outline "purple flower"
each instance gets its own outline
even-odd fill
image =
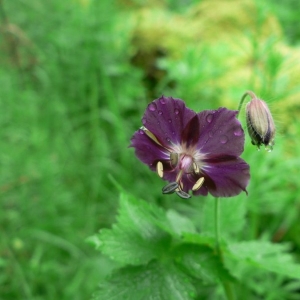
[[[159,176],[170,183],[163,188],[163,193],[170,193],[175,192],[183,198],[190,198],[188,191],[192,191],[194,195],[205,195],[209,193],[216,197],[231,197],[245,191],[249,181],[249,166],[240,156],[244,148],[244,132],[240,123],[236,118],[237,112],[223,108],[216,110],[207,110],[197,113],[186,107],[182,100],[163,96],[149,104],[142,119],[144,126],[134,133],[130,146],[135,148],[135,155],[152,170],[157,172]]]

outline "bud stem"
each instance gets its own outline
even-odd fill
[[[241,99],[238,107],[238,111],[237,118],[239,117],[239,114],[243,104],[246,97],[249,96],[252,98],[250,99],[256,98],[256,94],[255,96],[254,92],[250,91],[246,91],[243,95]]]

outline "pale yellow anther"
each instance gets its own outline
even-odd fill
[[[177,164],[178,162],[178,153],[173,152],[171,153],[170,154],[170,158],[171,164],[174,168]]]
[[[200,170],[198,166],[194,161],[193,163],[193,168],[195,173],[198,174],[200,173]]]
[[[143,125],[140,129],[144,131],[148,137],[154,141],[156,143],[161,146],[162,146],[160,142],[159,142],[154,134],[145,127]]]
[[[163,165],[161,161],[159,161],[156,166],[156,169],[157,173],[161,179],[163,176]]]
[[[200,177],[197,181],[192,188],[192,191],[196,191],[200,189],[203,184],[204,180],[204,177]]]

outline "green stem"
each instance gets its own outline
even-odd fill
[[[220,242],[219,222],[219,198],[217,197],[216,196],[215,201],[214,212],[215,216],[214,220],[215,224],[215,232],[216,246],[215,244],[216,252],[219,254],[217,255],[221,255]]]
[[[223,281],[223,286],[226,296],[228,300],[236,300],[235,295],[233,287],[231,283],[227,281]]]
[[[220,258],[221,262],[223,262],[223,256],[222,251],[220,245],[220,226],[219,221],[220,203],[219,197],[215,198],[214,212],[215,218],[214,217],[215,233],[215,239],[216,243],[215,246],[216,252]],[[222,280],[222,284],[226,295],[226,298],[229,300],[236,300],[234,291],[233,286],[230,282],[226,280]]]
[[[2,0],[0,0],[0,15],[3,20],[3,23],[7,24],[8,22],[6,14]]]
[[[242,107],[244,101],[246,97],[246,96],[250,96],[253,100],[253,98],[257,98],[255,94],[251,91],[246,91],[243,95],[241,99],[238,107],[238,111],[237,118],[239,117],[239,114]]]

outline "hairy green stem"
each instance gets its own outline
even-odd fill
[[[223,286],[226,296],[228,300],[236,300],[235,295],[233,287],[231,283],[227,281],[223,281]]]
[[[220,241],[219,224],[219,199],[217,196],[215,199],[214,212],[215,216],[214,220],[215,224],[215,235],[216,243],[215,248],[216,246],[216,252],[219,254],[217,255],[221,255],[220,245]]]
[[[252,99],[257,97],[256,96],[252,91],[246,91],[243,95],[239,103],[238,110],[237,118],[239,117],[240,111],[242,107],[244,101],[247,96],[250,96]]]
[[[215,237],[215,243],[216,241],[215,248],[216,252],[220,258],[220,259],[223,263],[223,256],[220,244],[220,226],[219,221],[220,201],[218,197],[215,198],[214,213]],[[222,280],[222,283],[226,297],[229,300],[236,300],[234,290],[232,285],[229,281],[225,280]]]
[[[3,23],[8,23],[7,21],[7,17],[5,12],[2,0],[0,0],[0,15],[3,20]]]

